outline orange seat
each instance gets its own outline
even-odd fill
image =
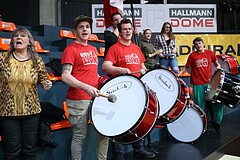
[[[105,48],[103,47],[99,47],[99,54],[98,52],[97,56],[104,56]]]
[[[48,53],[51,51],[47,50],[42,49],[42,48],[39,42],[37,41],[33,41],[35,42],[35,46],[36,52],[41,53]]]
[[[65,38],[76,39],[76,37],[73,33],[72,31],[66,30],[60,30],[60,36],[61,38]]]
[[[1,51],[5,51],[9,50],[10,44],[11,39],[9,38],[0,38],[0,49]]]
[[[63,105],[62,107],[65,112],[66,119],[56,123],[50,125],[52,131],[61,129],[68,128],[72,127],[72,126],[68,119],[69,115],[68,108],[66,104],[66,100],[65,102],[64,100]]]
[[[15,24],[12,22],[8,22],[0,21],[0,30],[3,31],[10,31],[11,32],[15,30],[16,28]]]
[[[103,40],[99,40],[97,35],[95,34],[91,34],[88,39],[90,41],[102,42],[106,42]]]
[[[49,80],[54,81],[61,81],[62,79],[62,77],[60,76],[55,76],[52,71],[51,69],[48,77],[49,77]]]

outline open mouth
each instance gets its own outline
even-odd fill
[[[18,41],[17,40],[16,45],[22,45],[22,42]]]

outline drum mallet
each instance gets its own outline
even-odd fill
[[[97,95],[108,99],[109,102],[115,103],[117,99],[116,95],[113,94],[107,95],[101,93],[97,93],[99,94]]]
[[[149,54],[149,56],[150,58],[160,53],[162,53],[162,49],[160,49],[156,51],[151,54]]]
[[[136,71],[129,73],[132,74],[136,74],[140,73],[141,75],[145,74],[146,71],[143,69],[138,70],[140,71]]]

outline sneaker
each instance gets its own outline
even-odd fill
[[[124,155],[122,153],[118,153],[114,156],[113,160],[125,160]]]
[[[154,158],[157,156],[155,154],[145,150],[141,150],[139,151],[134,151],[134,157],[144,158],[149,159]]]

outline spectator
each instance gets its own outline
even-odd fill
[[[48,75],[42,58],[38,56],[35,49],[34,40],[30,32],[25,28],[21,27],[14,30],[11,37],[10,48],[7,53],[0,53],[0,72],[1,76],[0,87],[0,124],[2,140],[3,152],[5,160],[19,159],[30,160],[37,160],[37,149],[36,145],[38,130],[39,118],[41,110],[38,94],[37,83],[39,82],[45,90],[49,90],[52,86],[52,82],[48,79]]]
[[[162,27],[160,34],[156,36],[154,43],[154,46],[156,50],[162,49],[162,54],[159,55],[160,58],[159,63],[161,68],[163,68],[167,69],[170,67],[173,72],[177,74],[178,72],[178,68],[177,53],[176,42],[174,34],[172,32],[172,27],[170,23],[169,22],[165,22]]]

